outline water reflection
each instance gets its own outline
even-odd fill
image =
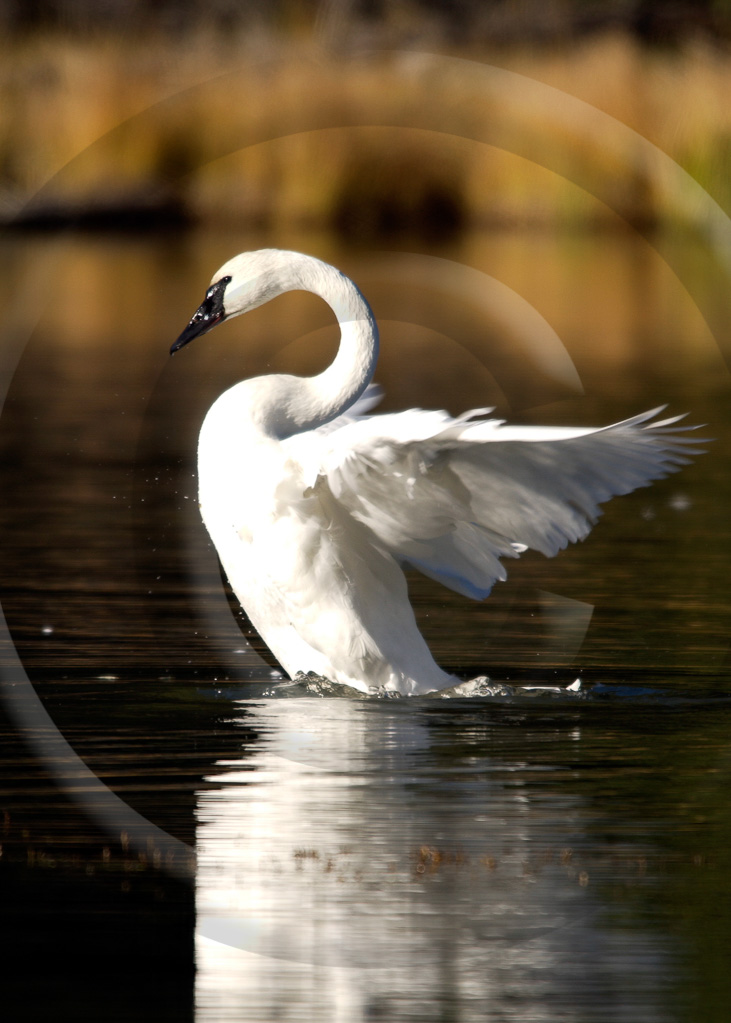
[[[292,699],[242,703],[240,720],[260,736],[239,760],[219,761],[220,771],[207,779],[218,787],[198,794],[197,961],[197,1020],[458,1020],[605,1020],[661,1018],[661,994],[673,958],[662,936],[636,930],[628,934],[606,927],[604,903],[578,853],[587,840],[582,821],[583,801],[559,782],[562,765],[532,763],[511,744],[535,745],[542,733],[522,722],[519,737],[510,726],[501,740],[488,717],[474,717],[465,706],[437,710],[433,701],[424,709],[342,699]],[[582,739],[579,718],[563,736],[570,743]]]

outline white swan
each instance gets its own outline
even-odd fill
[[[377,399],[367,391],[377,359],[378,333],[372,311],[354,283],[330,265],[301,253],[268,249],[236,255],[215,274],[204,301],[173,346],[171,354],[222,321],[250,310],[289,290],[307,290],[329,303],[340,323],[341,343],[333,364],[314,378],[272,375],[239,382],[214,401],[200,432],[198,460],[201,513],[231,584],[253,625],[289,675],[309,671],[365,692],[373,688],[412,694],[441,690],[459,681],[438,667],[416,625],[401,564],[410,565],[461,594],[481,600],[506,573],[500,561],[532,547],[548,556],[588,534],[603,502],[677,470],[697,450],[672,419],[650,422],[660,408],[602,429],[511,426],[483,418],[490,409],[473,410],[453,419],[445,412],[414,409],[394,414],[362,415]]]

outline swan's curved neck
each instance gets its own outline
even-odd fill
[[[366,300],[352,281],[333,267],[315,258],[298,253],[271,250],[272,292],[270,296],[292,290],[305,290],[320,296],[336,314],[340,329],[340,345],[335,359],[324,372],[309,378],[280,377],[275,407],[270,406],[265,426],[268,432],[280,438],[320,426],[332,420],[347,410],[363,392],[372,378],[378,356],[378,331],[374,317]]]

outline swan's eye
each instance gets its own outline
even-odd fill
[[[223,304],[223,296],[226,288],[233,278],[229,275],[221,278],[209,287],[207,292],[205,301],[215,304]]]
[[[224,297],[225,289],[232,279],[229,275],[219,280],[208,289],[204,300],[195,316],[199,320],[212,321],[211,325],[225,318],[224,303]]]

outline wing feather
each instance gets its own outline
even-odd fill
[[[295,436],[286,442],[307,467],[304,475],[325,476],[333,496],[358,520],[368,526],[381,548],[459,593],[481,600],[506,573],[500,559],[516,557],[527,547],[549,556],[587,535],[600,514],[600,505],[613,496],[625,494],[677,470],[699,453],[700,440],[686,434],[695,427],[677,426],[680,416],[657,421],[661,407],[604,428],[507,426],[500,420],[485,419],[488,409],[473,410],[455,419],[444,412],[415,411],[339,419],[324,429],[316,446]]]

